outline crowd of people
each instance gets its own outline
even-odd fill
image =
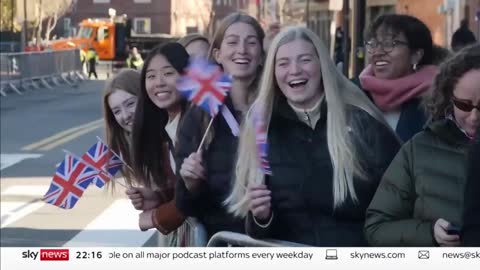
[[[406,15],[382,15],[373,22],[366,37],[365,46],[369,63],[357,78],[350,80],[339,71],[323,41],[306,27],[294,26],[282,28],[278,25],[265,32],[254,17],[238,12],[229,15],[220,23],[212,39],[196,34],[187,35],[178,41],[161,44],[150,52],[140,67],[121,70],[106,83],[103,100],[107,144],[121,155],[127,164],[122,171],[129,187],[126,192],[135,209],[141,210],[138,223],[141,230],[155,229],[169,237],[168,245],[178,245],[187,217],[194,217],[205,226],[208,238],[221,231],[238,232],[256,238],[274,239],[316,246],[480,246],[480,64],[480,44],[455,46],[456,53],[439,56],[429,29],[417,18]],[[228,111],[232,119],[220,114],[214,118],[179,94],[176,82],[185,71],[191,57],[207,58],[232,77],[232,87],[221,109]],[[268,146],[267,157],[272,174],[261,170],[258,160],[254,121],[259,112],[266,129]],[[232,132],[231,119],[241,132]],[[210,123],[205,143],[200,143]]]

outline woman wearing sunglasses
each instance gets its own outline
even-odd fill
[[[370,64],[362,71],[359,77],[359,84],[380,110],[388,123],[401,139],[405,142],[422,129],[427,119],[421,104],[421,97],[429,88],[437,71],[437,67],[433,65],[434,55],[433,43],[430,31],[424,23],[414,17],[406,15],[389,14],[381,16],[374,21],[367,36],[365,45]]]
[[[459,246],[463,223],[462,218],[465,185],[467,181],[467,153],[480,124],[480,44],[464,49],[442,64],[434,83],[434,90],[425,103],[433,121],[421,132],[405,143],[385,173],[368,209],[365,227],[366,237],[371,245],[380,246]],[[478,198],[478,189],[475,194]]]

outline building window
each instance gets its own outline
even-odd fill
[[[134,26],[133,26],[135,33],[140,34],[147,34],[151,33],[150,25],[150,18],[134,18]]]
[[[134,0],[134,3],[151,3],[151,0]]]
[[[110,3],[110,0],[93,0],[93,3]]]

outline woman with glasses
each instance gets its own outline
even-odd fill
[[[434,51],[431,33],[425,24],[416,18],[406,15],[389,14],[381,16],[375,20],[367,36],[365,45],[368,55],[369,65],[359,75],[360,85],[372,100],[383,113],[385,119],[403,141],[406,141],[421,130],[427,118],[421,106],[421,97],[429,88],[437,71],[436,67],[432,65]]]
[[[480,44],[463,50],[442,64],[434,83],[434,90],[425,102],[426,106],[432,117],[432,123],[424,130],[405,143],[385,173],[368,209],[365,227],[366,235],[370,244],[376,246],[459,246],[463,223],[462,218],[465,185],[467,181],[467,153],[480,124]]]

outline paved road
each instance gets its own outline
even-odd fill
[[[92,186],[86,191],[73,210],[64,210],[45,203],[40,199],[47,190],[56,166],[64,157],[63,148],[79,155],[83,154],[96,140],[96,136],[102,136],[103,130],[101,103],[101,92],[104,80],[82,82],[76,89],[68,86],[26,92],[24,96],[10,95],[0,98],[1,150],[1,246],[31,246],[35,247],[46,246],[156,246],[158,234],[154,231],[142,232],[138,231],[138,214],[124,197],[124,188],[118,185],[115,191],[102,189]]]

